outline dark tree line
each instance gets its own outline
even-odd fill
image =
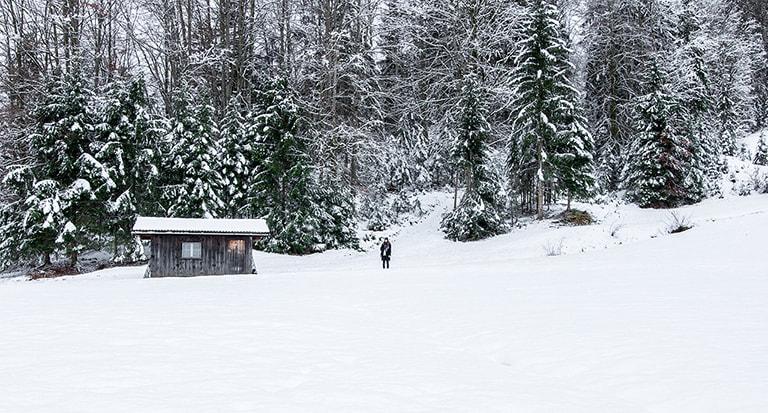
[[[736,141],[747,132],[765,127],[768,116],[768,13],[760,0],[183,0],[144,1],[4,0],[0,5],[0,172],[4,177],[0,193],[3,261],[48,260],[54,254],[65,254],[75,263],[82,250],[109,245],[117,258],[130,259],[136,252],[128,230],[135,215],[267,217],[277,234],[262,247],[295,254],[355,243],[353,223],[357,216],[383,226],[399,205],[388,205],[384,193],[453,186],[464,196],[443,224],[452,239],[476,239],[502,232],[511,216],[533,213],[543,218],[545,204],[621,189],[642,206],[669,207],[697,201],[717,190],[711,183],[722,167],[721,156],[737,153]],[[364,208],[355,211],[355,197]]]

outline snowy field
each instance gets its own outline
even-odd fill
[[[255,253],[260,275],[205,277],[186,279],[142,279],[144,267],[117,268],[75,277],[33,281],[16,278],[0,280],[0,412],[402,412],[765,413],[768,409],[768,196],[729,197],[675,210],[695,227],[680,234],[666,234],[671,213],[615,204],[586,206],[600,222],[589,227],[553,227],[552,222],[529,222],[505,236],[466,245],[444,240],[438,229],[440,215],[451,202],[450,195],[433,194],[422,201],[427,214],[420,223],[394,229],[392,269],[381,270],[377,252],[334,251],[307,257],[290,257]]]

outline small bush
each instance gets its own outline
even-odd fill
[[[609,229],[609,233],[611,237],[616,237],[619,231],[624,228],[625,224],[624,223],[620,221],[616,221],[611,224]]]
[[[693,224],[690,219],[690,216],[686,216],[679,214],[676,212],[671,212],[666,223],[667,225],[667,233],[673,234],[683,232],[693,228]]]
[[[398,215],[412,214],[420,217],[423,213],[419,199],[415,197],[409,197],[405,191],[401,191],[396,198],[392,201],[392,208],[395,214]]]
[[[758,168],[755,168],[753,172],[750,176],[750,185],[755,192],[760,193],[768,193],[768,174],[762,174]]]
[[[562,255],[563,245],[563,240],[562,238],[558,241],[548,241],[542,246],[546,255],[549,256],[557,256]]]

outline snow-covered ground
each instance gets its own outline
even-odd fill
[[[464,244],[446,241],[438,229],[440,215],[451,202],[449,194],[430,194],[421,201],[427,213],[419,223],[388,231],[393,241],[392,269],[381,270],[377,252],[334,251],[301,258],[255,253],[260,275],[204,277],[181,279],[142,279],[144,267],[115,268],[81,276],[32,281],[17,277],[0,280],[0,412],[404,412],[765,413],[768,409],[768,195],[714,199],[675,211],[677,216],[694,224],[693,230],[669,235],[670,211],[644,210],[622,204],[584,205],[600,222],[586,227],[553,227],[552,222],[526,222],[509,234],[485,241]]]

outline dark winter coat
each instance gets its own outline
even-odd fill
[[[382,260],[389,260],[391,255],[392,250],[391,245],[388,241],[384,241],[386,242],[383,242],[380,248],[381,252],[381,256]]]

